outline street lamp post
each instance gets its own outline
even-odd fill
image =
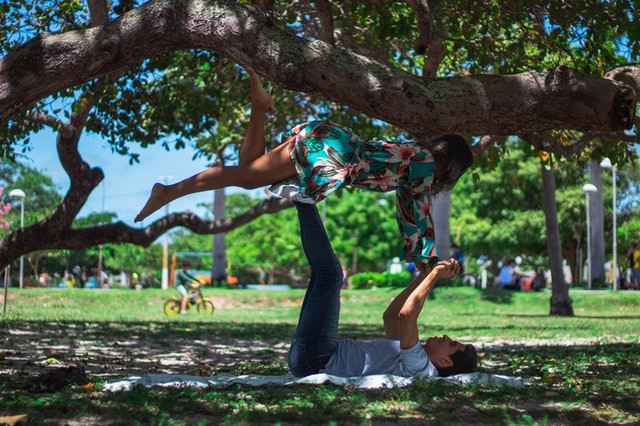
[[[589,209],[590,205],[590,193],[597,192],[597,187],[592,184],[586,184],[582,186],[582,190],[585,194],[586,200],[586,209],[587,243],[587,288],[591,290],[591,278],[592,274],[591,267],[591,242],[590,219],[590,213]]]
[[[616,165],[611,163],[610,158],[605,158],[600,162],[600,167],[612,170],[613,203],[612,235],[612,252],[613,274],[613,280],[612,287],[614,291],[618,289],[618,278],[617,255],[617,229],[616,196]]]
[[[9,192],[9,196],[21,199],[21,222],[20,229],[23,229],[24,225],[24,207],[26,195],[24,191],[20,189],[15,189]],[[21,255],[20,259],[19,282],[19,288],[22,289],[23,287],[24,263],[24,255]]]

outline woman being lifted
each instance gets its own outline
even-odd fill
[[[283,135],[281,144],[265,154],[266,143],[264,129],[266,111],[273,106],[273,99],[264,89],[256,72],[249,68],[251,83],[251,113],[245,141],[240,149],[238,166],[214,166],[172,185],[154,184],[148,201],[134,220],[139,222],[169,202],[188,194],[233,186],[251,189],[269,185],[271,193],[303,203],[317,203],[335,191],[346,186],[383,192],[396,190],[396,217],[404,242],[401,257],[408,262],[413,261],[423,270],[423,262],[436,260],[435,235],[430,215],[432,195],[452,188],[460,177],[473,162],[473,156],[467,142],[459,135],[451,134],[442,136],[425,146],[417,143],[374,139],[369,141],[363,140],[351,129],[323,120],[315,120],[297,125]]]

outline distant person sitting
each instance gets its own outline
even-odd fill
[[[517,269],[517,265],[515,260],[511,259],[500,269],[498,277],[499,285],[501,289],[516,290],[520,290],[520,282],[521,274]]]
[[[422,262],[416,266],[424,272],[394,298],[382,316],[386,338],[370,341],[362,341],[338,338],[338,327],[340,312],[340,295],[342,284],[342,269],[334,253],[315,205],[296,203],[300,225],[300,236],[306,257],[311,269],[310,279],[301,308],[298,324],[291,343],[288,359],[290,370],[297,378],[321,372],[342,377],[390,374],[406,377],[419,376],[446,376],[475,371],[477,363],[477,354],[473,345],[460,343],[445,336],[428,338],[424,344],[419,341],[418,319],[430,290],[440,278],[454,278],[458,272],[458,262],[452,259],[438,262],[432,269]]]
[[[181,303],[181,314],[183,315],[187,314],[187,306],[189,299],[189,289],[195,289],[199,287],[201,283],[197,278],[190,273],[191,266],[189,261],[182,261],[182,269],[178,273],[176,279],[176,290],[180,293],[182,298]]]

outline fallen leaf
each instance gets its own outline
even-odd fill
[[[79,386],[76,387],[77,390],[84,390],[88,391],[89,390],[93,390],[95,387],[95,383],[91,382],[87,383],[87,384]]]
[[[28,414],[19,414],[21,415],[9,416],[4,416],[0,417],[0,424],[5,425],[12,426],[17,424],[18,422],[25,421],[28,419]]]

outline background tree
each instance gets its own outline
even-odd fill
[[[545,256],[547,250],[544,218],[539,207],[542,203],[543,193],[539,171],[541,161],[530,154],[531,146],[511,141],[505,145],[506,149],[500,162],[493,168],[488,168],[463,176],[453,192],[452,203],[452,232],[455,240],[461,243],[469,254],[488,255],[494,258],[494,267],[497,260],[523,254],[536,257]],[[584,196],[581,192],[581,186],[588,180],[586,164],[572,164],[560,158],[552,162],[542,163],[545,169],[553,170],[556,189],[560,241],[564,257],[571,267],[573,282],[577,284],[586,233]],[[618,211],[619,231],[633,225],[638,207],[637,185],[634,180],[636,166],[622,168],[619,174],[618,188],[619,206],[626,206]],[[610,199],[610,176],[604,176],[605,199]],[[613,213],[609,204],[605,203],[605,215],[609,219]],[[620,245],[618,256],[622,255],[626,249]]]
[[[402,242],[398,235],[398,227],[394,217],[395,209],[395,198],[387,194],[355,190],[344,190],[327,199],[317,206],[332,242],[333,247],[342,265],[348,268],[350,274],[365,271],[381,271],[385,269],[389,260],[399,255]],[[291,209],[275,215],[263,216],[228,234],[228,257],[235,274],[244,275],[254,278],[258,267],[270,272],[277,280],[297,284],[305,283],[308,275],[308,265],[300,248],[299,227],[295,210]],[[228,217],[256,202],[245,194],[233,194],[228,197]]]
[[[123,271],[130,277],[134,272],[138,274],[142,283],[149,286],[159,282],[162,260],[162,245],[155,243],[148,247],[143,247],[130,244],[117,245],[113,244],[106,244],[104,250],[105,253],[104,260],[105,269],[116,272]]]

